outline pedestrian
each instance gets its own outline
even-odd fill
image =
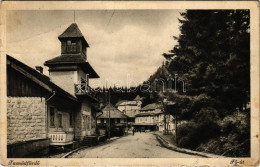
[[[133,137],[134,135],[135,131],[134,127],[132,131]]]
[[[129,128],[125,128],[124,135],[127,135],[128,129]]]

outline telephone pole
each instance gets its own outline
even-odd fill
[[[110,88],[108,92],[109,106],[109,125],[108,138],[110,139],[111,128],[110,117],[110,106],[111,108],[110,99]]]
[[[175,110],[175,143],[178,144],[177,137],[177,110]]]

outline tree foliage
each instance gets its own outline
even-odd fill
[[[181,24],[179,37],[174,37],[178,40],[178,44],[171,50],[169,55],[177,57],[170,62],[169,70],[187,78],[187,95],[194,96],[204,94],[210,98],[214,99],[216,107],[226,109],[233,112],[238,106],[241,110],[248,103],[250,94],[250,57],[249,10],[239,10],[197,11],[189,10],[186,12],[181,14],[183,18],[179,20]]]
[[[249,112],[246,107],[250,99],[250,14],[249,10],[188,10],[181,14],[180,25],[180,35],[173,38],[179,42],[169,53],[164,53],[163,55],[169,63],[166,68],[172,75],[177,74],[186,79],[186,85],[187,91],[185,94],[181,93],[171,93],[166,96],[176,102],[176,110],[178,111],[179,119],[188,121],[186,125],[180,125],[180,145],[193,148],[204,142],[209,140],[217,135],[227,135],[227,131],[241,135],[233,140],[250,138],[249,133],[245,133],[244,131],[249,132],[249,126],[242,125],[243,131],[231,131],[229,127],[239,126],[237,122],[232,122],[229,118],[237,112]]]

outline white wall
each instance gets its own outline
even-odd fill
[[[140,117],[136,117],[135,119],[135,123],[154,123],[154,118],[155,120],[154,116],[144,116]]]
[[[52,71],[54,72],[50,72],[50,77],[51,81],[55,83],[57,85],[64,89],[66,91],[73,95],[75,94],[75,90],[74,85],[76,82],[76,78],[77,74],[76,71]]]

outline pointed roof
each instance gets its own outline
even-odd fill
[[[138,95],[137,95],[134,100],[135,101],[140,101],[144,99]]]
[[[110,111],[110,118],[126,118],[128,117],[119,110],[115,108],[112,104],[110,104],[106,105],[106,107],[101,111],[104,113],[97,118],[109,118],[109,109]]]
[[[85,43],[86,43],[87,47],[89,47],[89,46],[86,40],[78,27],[79,26],[75,23],[72,23],[59,37],[58,36],[59,40],[60,40],[64,38],[82,38]]]

